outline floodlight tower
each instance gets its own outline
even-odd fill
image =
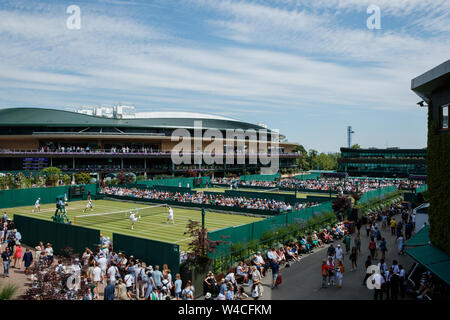
[[[354,132],[353,130],[352,132],[352,127],[350,126],[347,127],[348,148],[351,148],[351,136]]]

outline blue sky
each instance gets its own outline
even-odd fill
[[[420,99],[410,89],[410,80],[450,58],[450,0],[271,0],[225,1],[214,0],[96,1],[0,1],[0,107],[46,107],[63,109],[85,105],[111,105],[119,103],[134,104],[138,111],[189,111],[224,115],[253,123],[262,122],[286,135],[288,139],[323,152],[334,152],[346,144],[346,127],[350,124],[355,132],[353,141],[364,147],[386,147],[421,148],[426,146],[426,110],[415,105]],[[81,30],[68,30],[66,7],[75,4],[81,8]],[[370,15],[366,11],[370,4],[379,5],[381,16],[381,30],[369,30],[365,23]]]

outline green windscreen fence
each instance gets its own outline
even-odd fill
[[[380,199],[384,197],[388,194],[396,191],[396,190],[395,186],[391,186],[383,188],[382,188],[370,191],[367,192],[362,195],[360,200],[358,201],[362,203],[367,202],[373,199]]]
[[[56,254],[61,254],[64,248],[69,247],[73,249],[73,253],[82,254],[86,247],[94,249],[99,245],[100,239],[100,231],[93,229],[72,225],[57,223],[50,221],[14,214],[14,222],[18,231],[22,234],[22,243],[32,247],[37,246],[41,240],[44,244],[51,243]]]
[[[40,198],[40,204],[56,203],[56,198],[67,193],[67,197],[69,197],[69,188],[73,186],[68,186],[53,187],[41,188],[34,188],[20,189],[4,190],[0,191],[0,208],[6,208],[22,206],[27,206],[34,205],[35,201]],[[88,191],[91,191],[91,195],[94,196],[97,194],[97,184],[90,184],[88,185],[84,185],[85,189],[83,196],[83,199],[86,199]]]
[[[266,175],[246,175],[240,176],[240,180],[243,181],[275,181],[275,180],[280,178],[280,173],[276,173],[278,174]]]
[[[197,187],[201,188],[205,186],[210,183],[210,177],[199,177],[197,178],[177,178],[169,179],[149,180],[139,181],[136,183],[144,185],[148,187],[159,186],[168,186],[173,187],[192,188]]]
[[[427,184],[423,184],[425,185],[422,185],[416,188],[415,192],[418,193],[419,193],[427,191]]]
[[[163,265],[167,264],[173,275],[179,273],[180,261],[180,253],[178,245],[147,239],[129,236],[121,234],[113,233],[113,246],[115,251],[124,253],[127,256],[133,255],[135,259],[139,259],[147,264],[152,266],[159,265],[161,271]]]
[[[210,254],[211,259],[228,254],[233,243],[246,243],[253,240],[259,240],[265,231],[277,229],[294,223],[301,223],[306,221],[315,216],[323,214],[325,212],[332,212],[332,205],[330,201],[316,206],[292,212],[281,214],[275,216],[261,221],[234,227],[230,227],[217,230],[208,233],[208,239],[215,241],[225,241],[225,243],[220,243],[215,252]]]
[[[308,174],[305,174],[295,175],[295,179],[304,180],[312,180],[319,179],[321,175],[319,174],[321,173],[312,173]]]

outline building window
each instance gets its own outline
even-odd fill
[[[450,104],[448,104],[446,105],[441,107],[441,129],[449,129],[449,110]]]

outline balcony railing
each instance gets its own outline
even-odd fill
[[[125,151],[121,150],[105,149],[65,151],[57,150],[48,151],[36,150],[22,150],[0,149],[0,154],[10,155],[25,156],[35,155],[38,156],[78,155],[120,155],[135,156],[139,155],[156,156],[171,156],[173,151],[160,151],[132,149]],[[266,156],[274,157],[276,153],[265,152],[251,153],[247,152],[221,153],[190,152],[189,152],[179,152],[178,155],[203,156],[207,155],[210,156],[221,156],[225,157],[231,155],[237,156],[241,155],[257,157]],[[281,157],[295,157],[300,156],[300,153],[277,153]]]

